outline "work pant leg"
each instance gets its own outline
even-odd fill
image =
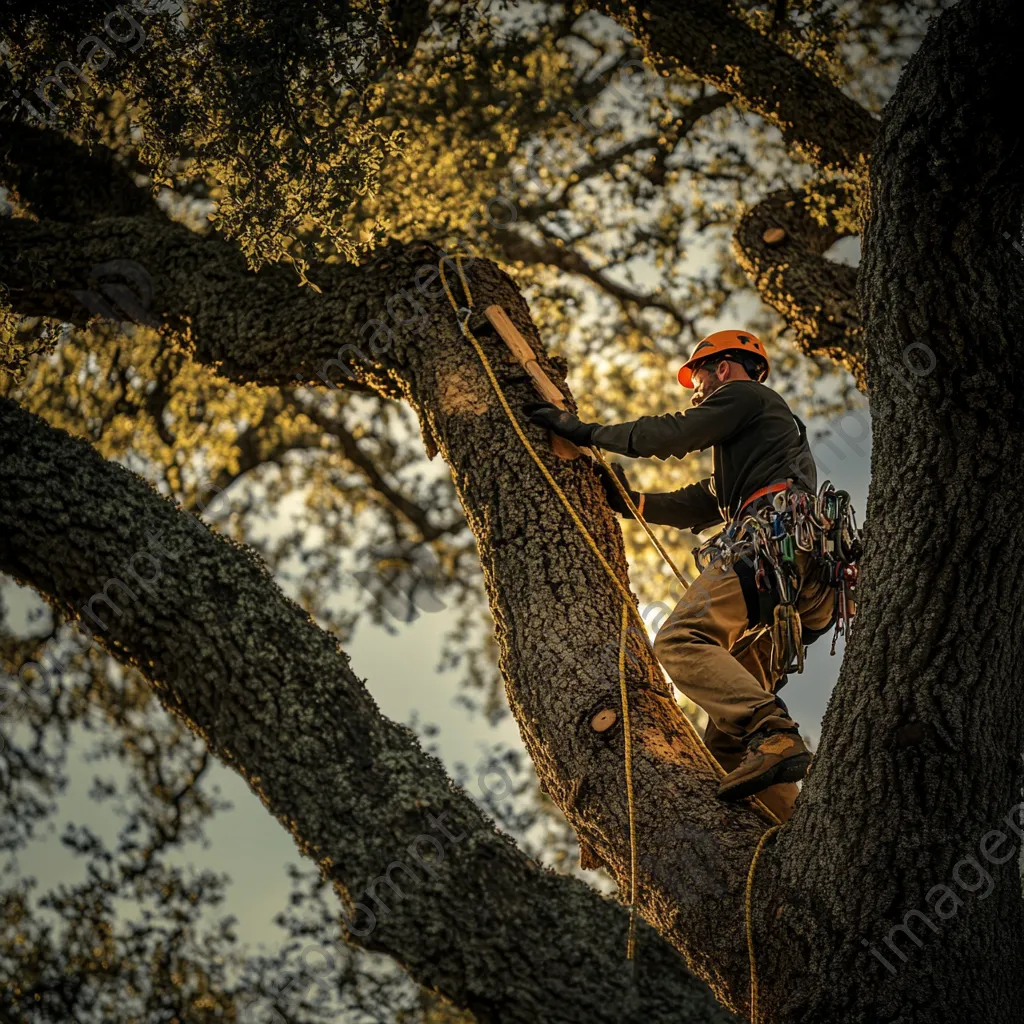
[[[752,631],[743,637],[731,650],[731,654],[763,686],[773,679],[770,669],[773,645],[770,630],[763,628],[760,632]],[[736,769],[742,761],[746,748],[742,741],[719,731],[709,718],[704,737],[706,745],[727,773]],[[785,822],[792,816],[799,791],[796,783],[777,783],[759,792],[758,797],[776,816],[780,821]],[[783,700],[776,695],[776,702],[785,714],[789,713]]]
[[[760,627],[744,636],[729,652],[757,681],[764,690],[774,693],[783,673],[772,667],[773,655],[773,645],[771,631],[768,627]],[[776,696],[777,702],[781,702]]]
[[[817,631],[828,626],[833,614],[835,591],[820,579],[814,578],[813,565],[809,552],[798,551],[796,559],[797,568],[800,578],[800,586],[795,604],[801,621],[801,627]],[[751,633],[743,638],[732,648],[731,653],[758,681],[767,690],[776,694],[785,679],[782,669],[773,656],[773,645],[770,627],[762,627],[763,633]]]
[[[768,689],[772,678],[770,671],[772,648],[771,634],[768,629],[748,631],[731,649],[730,653],[757,681],[763,689],[774,692],[774,686]],[[741,762],[746,748],[743,741],[720,731],[709,717],[704,736],[704,743],[727,772],[734,770]],[[784,703],[776,694],[776,702],[784,713],[789,715]]]
[[[765,686],[729,652],[749,630],[748,614],[739,579],[733,569],[723,570],[716,564],[703,571],[688,589],[657,635],[654,646],[656,654],[676,686],[704,710],[717,731],[741,743],[758,727],[792,728],[795,724],[779,705],[769,687]],[[728,759],[729,752],[723,739],[719,748]]]
[[[729,651],[739,664],[755,678],[763,689],[768,689],[767,683],[770,676],[766,670],[771,658],[771,636],[767,630],[753,630],[739,638]],[[705,744],[718,762],[727,772],[739,767],[746,747],[742,740],[721,731],[709,717],[705,733]],[[782,701],[776,697],[776,701],[781,705]]]
[[[796,607],[801,619],[802,627],[813,630],[820,630],[826,628],[831,620],[835,604],[835,590],[822,580],[810,578],[813,572],[813,565],[810,553],[801,551],[797,555],[797,564],[801,577],[801,585],[796,603]]]

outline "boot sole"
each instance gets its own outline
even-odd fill
[[[724,801],[735,801],[751,796],[772,785],[779,783],[797,782],[805,776],[812,760],[810,753],[801,753],[782,761],[759,775],[744,780],[724,791],[719,790],[718,797]]]

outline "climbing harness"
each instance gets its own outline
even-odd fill
[[[834,654],[838,635],[846,636],[856,612],[853,594],[858,578],[858,561],[862,552],[862,538],[848,492],[831,488],[830,481],[825,482],[815,502],[813,518],[819,530],[815,538],[820,546],[814,550],[820,567],[821,579],[836,590],[835,607],[836,628],[830,653]]]
[[[630,855],[630,904],[627,949],[627,958],[633,961],[635,954],[636,913],[638,890],[638,843],[632,771],[632,749],[625,661],[630,616],[639,624],[641,637],[647,637],[647,627],[627,586],[623,584],[602,552],[577,511],[529,440],[505,395],[483,348],[468,326],[473,310],[472,295],[462,265],[462,255],[457,253],[455,260],[461,286],[466,298],[466,306],[459,305],[446,279],[443,256],[439,262],[439,273],[444,290],[453,308],[461,332],[473,347],[508,419],[520,441],[564,507],[581,535],[609,578],[623,597],[618,664],[622,715]],[[589,452],[603,465],[616,484],[627,506],[679,580],[687,587],[689,582],[676,566],[647,523],[627,491],[597,449],[590,448]],[[747,897],[747,926],[751,968],[752,1000],[756,1000],[756,974],[750,930],[749,909],[754,866],[765,838],[781,825],[778,817],[755,796],[751,799],[760,812],[774,822],[773,827],[765,832],[755,853],[748,880]],[[707,747],[685,714],[682,720],[716,776],[722,778],[726,773]],[[522,359],[524,365],[535,360],[526,343],[520,339],[531,359]],[[650,650],[652,670],[657,659]],[[530,372],[538,384],[536,373]]]
[[[803,671],[807,645],[833,627],[832,655],[839,635],[847,636],[855,613],[853,597],[862,545],[850,496],[826,480],[813,498],[788,480],[759,489],[745,501],[731,522],[720,532],[692,551],[700,572],[717,563],[724,570],[734,568],[743,586],[752,625],[769,625],[773,642],[773,668],[784,674]],[[821,630],[803,629],[795,604],[802,584],[797,564],[797,551],[809,553],[811,566],[808,572],[835,590],[831,622]]]

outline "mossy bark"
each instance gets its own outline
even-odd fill
[[[81,619],[116,657],[146,674],[163,703],[189,725],[224,763],[238,771],[334,886],[344,904],[353,942],[395,957],[415,978],[486,1021],[708,1021],[731,1020],[664,941],[645,925],[640,932],[638,977],[634,980],[624,957],[627,913],[575,880],[547,871],[520,853],[447,778],[440,763],[423,751],[410,731],[384,718],[336,642],[284,595],[252,552],[213,533],[125,469],[101,458],[91,447],[0,398],[0,569]]]

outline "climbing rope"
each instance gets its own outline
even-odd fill
[[[467,325],[473,309],[472,294],[462,266],[462,254],[456,254],[456,268],[466,299],[466,306],[459,306],[445,275],[444,256],[439,262],[439,273],[444,290],[455,313],[461,332],[473,347],[507,417],[520,441],[564,507],[581,535],[609,578],[623,597],[619,658],[620,694],[622,703],[626,788],[630,850],[630,919],[626,958],[632,959],[635,952],[635,921],[637,886],[637,835],[633,787],[627,686],[625,675],[625,655],[628,632],[626,625],[631,614],[638,623],[643,637],[647,637],[647,626],[634,603],[633,595],[621,581],[599,547],[577,511],[531,443],[507,399],[482,346]],[[661,555],[684,586],[689,584],[657,539],[617,477],[609,470],[632,513],[641,524]],[[684,714],[683,721],[716,776],[720,778],[727,774]],[[772,829],[782,826],[777,816],[755,796],[754,801],[760,809],[777,823]],[[607,469],[609,465],[595,449],[589,449]],[[751,961],[751,978],[755,976],[753,959]],[[748,944],[752,954],[750,940],[748,912]],[[651,650],[652,664],[658,660]],[[748,880],[748,901],[751,894]]]
[[[633,516],[643,529],[664,561],[669,567],[681,584],[686,588],[690,586],[690,582],[684,574],[680,571],[643,516],[640,510],[633,502],[629,492],[620,479],[611,469],[610,465],[596,447],[591,447],[586,449],[602,466],[612,480]]]
[[[629,624],[629,615],[627,603],[623,602],[620,628],[619,669],[619,677],[623,727],[625,771],[630,845],[630,906],[627,945],[627,959],[633,960],[635,952],[637,880],[637,848],[632,773],[631,729],[630,725],[625,666],[626,643]]]
[[[758,999],[758,985],[752,923],[752,897],[755,872],[759,857],[766,842],[769,837],[783,827],[781,823],[773,826],[763,833],[754,852],[748,873],[745,896],[745,917],[750,973],[750,995],[749,999],[750,1007],[749,1014],[750,1024],[759,1024],[757,1003]]]

